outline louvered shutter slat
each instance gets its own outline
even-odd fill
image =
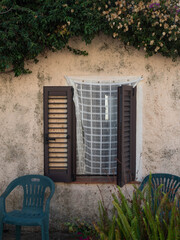
[[[118,88],[118,152],[117,156],[118,160],[117,169],[117,182],[121,187],[125,184],[131,181],[135,180],[135,173],[136,163],[135,165],[136,157],[136,88],[129,86],[124,85],[124,86]]]
[[[45,168],[45,175],[51,178],[55,181],[61,182],[68,182],[72,181],[74,171],[72,162],[75,161],[75,155],[74,153],[75,149],[73,141],[75,138],[74,134],[75,132],[73,128],[75,128],[74,123],[74,113],[72,95],[72,87],[44,87],[44,132],[45,140],[44,142],[45,146],[44,150]]]

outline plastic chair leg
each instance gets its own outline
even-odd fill
[[[4,239],[3,238],[3,223],[0,223],[0,240]]]
[[[16,226],[16,240],[20,240],[21,238],[21,226],[17,225]]]
[[[41,228],[42,236],[42,240],[49,240],[49,224],[47,223],[43,223],[45,224],[42,224]]]
[[[49,240],[49,231],[46,231],[46,229],[44,235],[45,233],[45,240]]]

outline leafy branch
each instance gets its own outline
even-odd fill
[[[12,7],[6,11],[2,12],[0,12],[1,15],[5,14],[11,11],[12,9]]]
[[[95,0],[72,0],[48,0],[44,1],[40,0],[13,0],[13,5],[11,0],[1,0],[0,5],[0,73],[12,68],[16,76],[25,73],[31,72],[23,67],[26,60],[31,59],[35,62],[39,54],[48,49],[54,51],[67,47],[69,51],[79,55],[87,55],[88,52],[71,47],[67,44],[71,38],[75,36],[79,37],[89,45],[96,35],[100,32],[121,40],[126,45],[133,46],[138,49],[144,49],[148,57],[154,54],[159,53],[167,57],[171,57],[174,61],[180,54],[180,11],[177,0],[159,1],[159,3],[153,3],[149,0],[121,0],[117,1],[103,0],[99,1]]]

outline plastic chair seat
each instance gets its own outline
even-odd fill
[[[14,211],[7,213],[5,217],[4,218],[4,222],[9,223],[7,224],[12,224],[24,226],[38,226],[42,224],[43,219],[45,216],[45,214],[43,213],[38,213],[31,211],[26,211],[14,210]]]

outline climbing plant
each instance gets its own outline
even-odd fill
[[[37,56],[46,50],[56,51],[66,47],[75,54],[87,55],[87,52],[79,49],[75,49],[68,45],[69,39],[75,36],[81,37],[82,40],[89,44],[97,34],[101,32],[105,34],[121,40],[124,44],[133,46],[138,49],[143,48],[148,56],[158,53],[171,58],[176,59],[180,54],[180,9],[178,5],[179,0],[161,0],[154,2],[147,0],[142,1],[138,0],[117,0],[119,1],[95,0],[10,0],[0,0],[0,73],[10,68],[14,71],[16,76],[21,74],[31,72],[24,68],[24,62],[29,59],[33,59],[37,63]]]

